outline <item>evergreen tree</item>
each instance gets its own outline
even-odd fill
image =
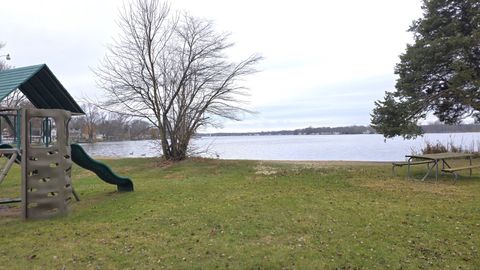
[[[424,119],[428,112],[432,112],[444,124],[456,124],[466,117],[471,116],[478,120],[480,116],[480,2],[476,0],[424,0],[422,8],[424,12],[423,17],[415,21],[409,30],[414,33],[414,45],[407,45],[406,52],[400,56],[400,61],[395,68],[395,73],[398,77],[394,92],[386,92],[384,100],[376,101],[371,120],[372,127],[387,138],[401,135],[405,138],[412,138],[422,133],[417,124],[420,119]]]

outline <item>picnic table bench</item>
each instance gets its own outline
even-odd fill
[[[475,154],[467,153],[462,153],[444,152],[446,153],[441,153],[418,155],[406,155],[407,161],[403,162],[392,163],[393,167],[397,166],[401,166],[408,165],[408,177],[410,177],[410,165],[422,164],[426,163],[428,169],[422,180],[423,181],[429,176],[433,169],[435,169],[435,179],[438,180],[439,168],[439,162],[442,165],[441,172],[451,173],[455,176],[454,180],[457,180],[458,176],[456,172],[462,170],[470,169],[470,177],[472,174],[472,169],[475,168],[480,167],[480,165],[472,165],[472,159]],[[469,159],[469,166],[453,167],[446,161],[454,159]],[[432,166],[429,164],[432,163]]]
[[[430,166],[428,165],[434,161],[428,160],[412,161],[408,160],[410,161],[398,162],[392,162],[392,173],[394,177],[395,175],[395,167],[401,167],[405,166],[416,165],[427,164],[427,166]],[[409,177],[410,173],[410,167],[408,167],[408,171],[407,174]]]
[[[456,167],[444,168],[443,167],[442,172],[451,173],[454,175],[454,179],[457,180],[458,176],[457,171],[466,170],[470,170],[470,177],[472,173],[472,169],[476,168],[480,168],[480,165],[471,165],[469,166]]]

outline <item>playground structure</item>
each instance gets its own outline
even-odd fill
[[[74,190],[71,179],[72,166],[74,162],[84,168],[92,171],[101,179],[108,183],[117,185],[117,191],[133,191],[133,183],[129,178],[117,176],[108,166],[91,158],[80,145],[70,144],[68,124],[72,116],[85,114],[56,78],[46,65],[34,66],[0,71],[0,101],[18,88],[36,108],[6,108],[0,109],[0,118],[4,121],[0,121],[0,156],[9,158],[0,174],[0,185],[15,162],[21,164],[21,198],[1,200],[0,204],[21,202],[22,215],[23,219],[39,219],[68,214],[69,204],[75,199],[80,200]],[[13,134],[12,145],[3,143],[2,137],[3,131],[2,122],[6,123]]]

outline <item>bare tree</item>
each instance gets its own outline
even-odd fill
[[[23,93],[21,91],[17,89],[11,93],[0,102],[0,108],[12,108],[29,107],[33,107],[33,106]]]
[[[249,111],[242,107],[244,103],[243,97],[249,93],[240,83],[245,76],[256,72],[255,66],[262,58],[257,55],[253,55],[237,63],[228,60],[226,50],[234,45],[229,40],[229,34],[215,31],[213,23],[184,13],[171,12],[168,3],[161,4],[154,0],[137,0],[136,2],[126,6],[120,16],[119,24],[124,32],[117,41],[109,47],[109,51],[96,72],[99,86],[105,90],[108,100],[100,105],[104,108],[146,119],[158,129],[164,158],[171,160],[181,160],[186,158],[189,142],[199,127],[215,124],[215,119],[224,118],[239,120],[239,113]]]
[[[129,124],[129,139],[132,140],[144,139],[151,138],[151,134],[149,133],[150,131],[151,125],[150,123],[140,119],[133,119]]]
[[[95,105],[88,103],[86,103],[81,106],[86,115],[80,117],[84,120],[80,120],[79,118],[79,122],[83,123],[83,129],[86,134],[87,134],[88,138],[88,142],[94,142],[97,128],[99,120],[101,115],[98,109]]]
[[[21,91],[17,89],[6,97],[0,102],[0,107],[5,108],[16,108],[21,106],[22,105],[29,105],[29,101]],[[3,58],[0,58],[0,71],[10,69],[11,67],[12,66],[8,65]],[[0,43],[0,51],[5,45],[4,43]],[[4,55],[4,53],[0,52],[0,55]]]
[[[98,127],[98,131],[103,135],[105,140],[118,140],[129,139],[128,129],[129,130],[127,117],[125,115],[111,112],[107,113],[102,113],[99,122]]]

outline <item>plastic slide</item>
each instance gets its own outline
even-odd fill
[[[71,144],[71,153],[72,161],[81,167],[85,169],[89,170],[93,172],[100,178],[107,183],[117,185],[118,191],[134,191],[133,183],[130,178],[118,176],[105,164],[91,158],[80,145],[76,144]]]

